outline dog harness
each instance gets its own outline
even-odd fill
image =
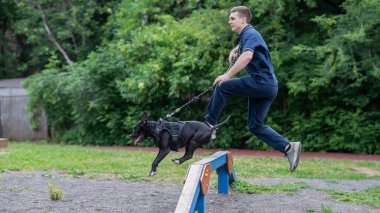
[[[178,151],[178,140],[181,134],[182,129],[184,126],[186,122],[179,121],[175,122],[170,122],[160,118],[160,119],[157,123],[155,128],[153,131],[155,134],[160,135],[160,133],[164,130],[168,131],[171,137],[172,141],[169,146],[170,146],[170,149],[174,151]]]

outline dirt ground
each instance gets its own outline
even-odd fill
[[[0,173],[0,212],[60,212],[155,212],[169,213],[175,211],[183,185],[179,183],[165,182],[132,182],[103,176],[93,177],[88,176],[82,177],[73,177],[67,174],[56,171],[14,171],[10,172]],[[336,182],[328,182],[324,180],[291,178],[285,179],[249,179],[244,181],[256,184],[276,184],[286,182],[305,182],[313,188],[303,189],[294,195],[280,194],[245,194],[232,191],[228,196],[217,194],[216,190],[210,189],[206,197],[206,211],[218,213],[231,212],[263,212],[267,213],[290,212],[313,212],[322,210],[322,206],[331,207],[334,212],[380,212],[380,210],[369,206],[348,203],[332,200],[325,192],[315,190],[315,188],[327,188],[345,191],[361,190],[374,186],[380,186],[380,180],[344,180]],[[64,190],[65,198],[61,201],[50,201],[48,183],[57,182],[57,188]]]

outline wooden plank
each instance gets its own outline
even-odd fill
[[[187,179],[179,199],[179,201],[176,208],[175,213],[185,213],[194,212],[195,206],[198,199],[198,197],[200,190],[200,178],[202,174],[203,169],[203,165],[190,165],[189,172],[188,171]]]
[[[213,171],[227,163],[227,153],[230,153],[226,151],[218,151],[212,155],[197,162],[193,163],[193,165],[200,165],[211,164],[211,171]]]
[[[200,182],[201,182],[201,191],[203,195],[206,195],[209,187],[210,178],[211,166],[210,164],[208,164],[204,165],[204,166]]]
[[[192,164],[205,164],[209,163],[217,158],[222,157],[228,153],[227,151],[219,151],[217,152],[212,155],[201,160],[194,163]]]
[[[185,184],[187,179],[188,173],[189,175],[189,171],[191,167],[192,166],[189,166],[184,179],[183,182],[183,184]]]
[[[236,183],[238,181],[235,171],[235,169],[232,169],[232,171],[230,175],[229,182],[229,184]]]
[[[232,155],[229,151],[227,154],[227,170],[230,175],[231,175],[231,174],[233,167],[233,160]]]

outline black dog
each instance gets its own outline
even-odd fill
[[[230,116],[224,121],[210,128],[207,124],[197,121],[175,122],[170,122],[160,119],[160,122],[152,122],[148,121],[147,114],[144,112],[141,117],[141,121],[135,126],[133,132],[129,135],[135,140],[133,145],[136,145],[146,138],[151,136],[159,149],[159,152],[153,163],[149,176],[155,175],[157,167],[161,160],[165,158],[169,154],[170,150],[176,151],[180,148],[186,146],[186,150],[184,156],[178,159],[172,159],[173,163],[180,164],[192,158],[194,151],[203,144],[206,144],[210,142],[212,131],[229,121]]]

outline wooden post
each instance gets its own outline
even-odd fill
[[[217,169],[218,179],[218,193],[228,195],[229,189],[229,175],[226,166],[224,166]]]

